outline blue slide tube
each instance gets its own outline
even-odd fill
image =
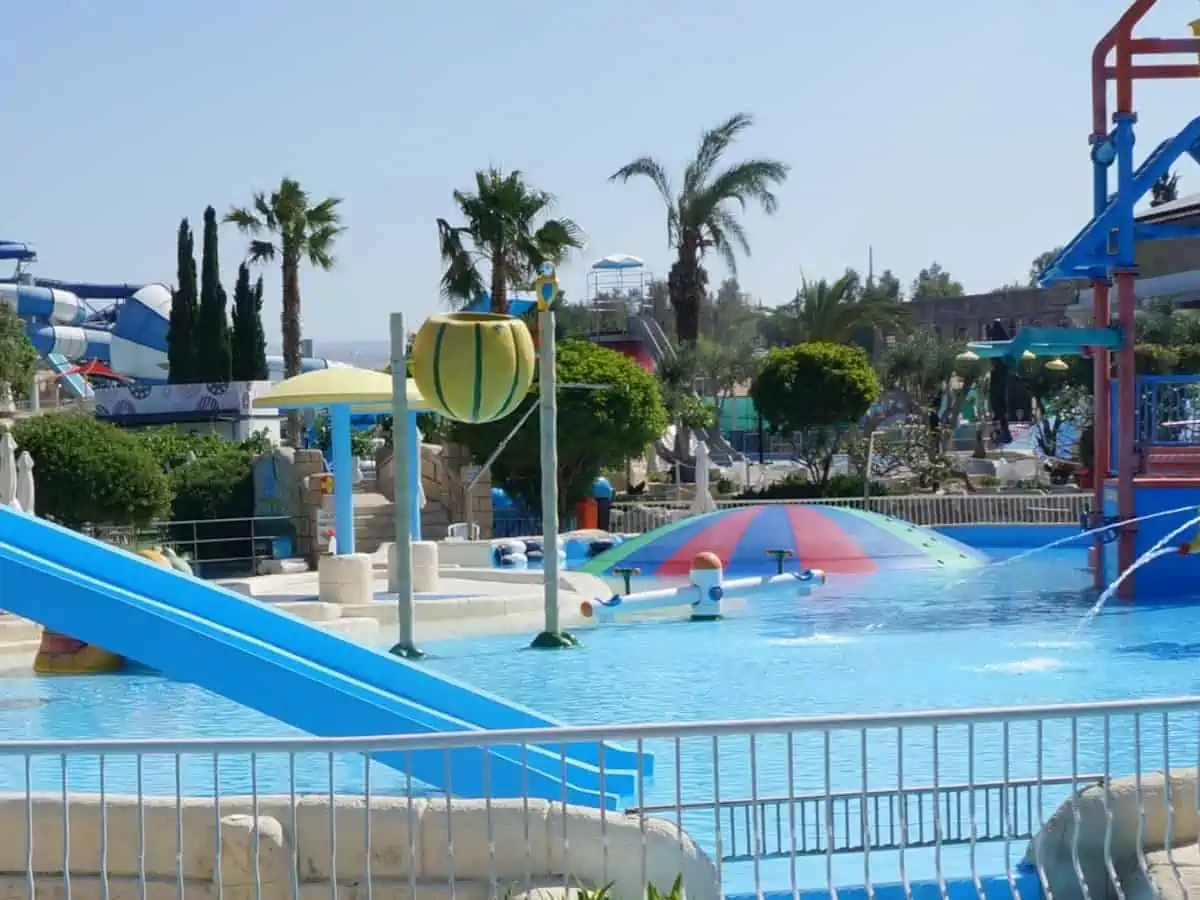
[[[368,686],[400,696],[404,701],[438,713],[436,726],[420,721],[392,723],[391,732],[552,727],[559,724],[523,707],[499,699],[396,658],[369,649],[312,626],[303,621],[215,585],[168,570],[133,555],[41,520],[0,507],[0,541],[99,581],[167,603],[180,612],[199,616],[269,645],[274,645]],[[585,743],[565,747],[569,783],[590,790],[599,789],[599,744]],[[606,789],[623,794],[632,793],[638,760],[637,752],[605,745]],[[179,661],[186,673],[146,658],[136,636],[129,637],[125,647],[94,642],[166,673],[223,693],[206,675],[207,667]],[[556,773],[562,771],[561,746],[549,744],[543,750],[553,756]],[[647,776],[652,773],[652,756],[643,753],[641,763]],[[251,699],[232,698],[280,718]],[[24,612],[12,610],[40,622],[36,607]],[[74,633],[69,622],[65,631],[82,640],[92,640],[88,635]],[[135,651],[127,647],[129,639],[139,644]],[[311,726],[293,723],[310,731]],[[5,597],[12,591],[6,583]]]

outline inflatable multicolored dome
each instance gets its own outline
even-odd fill
[[[699,553],[709,551],[720,557],[727,573],[736,576],[774,574],[776,563],[770,551],[790,550],[785,569],[822,569],[828,574],[868,575],[887,570],[933,568],[960,569],[976,568],[988,562],[986,555],[932,530],[887,516],[858,509],[814,504],[772,504],[728,509],[672,522],[620,544],[590,560],[581,571],[603,576],[612,574],[613,567],[637,568],[641,575],[660,577],[686,575],[692,559]]]

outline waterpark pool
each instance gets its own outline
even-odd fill
[[[808,597],[771,596],[751,599],[720,622],[645,621],[586,629],[578,652],[549,653],[527,650],[528,635],[512,634],[429,642],[429,667],[568,722],[580,724],[751,718],[1102,700],[1198,693],[1200,645],[1187,637],[1200,631],[1200,603],[1112,605],[1087,625],[1081,624],[1094,599],[1081,550],[1047,551],[1026,559],[969,572],[927,571],[890,572],[884,577],[835,579]],[[296,735],[296,730],[193,686],[168,681],[150,672],[111,676],[32,678],[20,674],[0,679],[0,739],[261,737]],[[800,736],[789,783],[782,738],[758,740],[757,786],[751,785],[746,739],[725,739],[719,754],[722,798],[823,791],[825,785],[821,740]],[[712,799],[713,744],[706,740],[654,746],[659,771],[646,785],[645,803],[674,803],[677,783],[685,801]],[[146,757],[141,764],[140,789],[150,794],[212,794],[212,756],[196,755],[177,764],[173,757]],[[301,794],[364,788],[364,760],[354,755],[330,759],[316,754],[295,759],[295,789]],[[862,775],[857,746],[842,747],[835,741],[830,788],[859,789]],[[870,751],[873,787],[895,786],[895,738],[881,735]],[[253,783],[260,792],[287,792],[291,780],[286,758],[261,756]],[[905,743],[905,765],[914,784],[930,782],[928,731],[913,734]],[[105,791],[131,793],[139,789],[139,767],[130,759],[111,758],[105,764]],[[249,759],[224,758],[219,779],[222,794],[251,791]],[[71,758],[68,769],[71,791],[99,790],[101,768],[95,758]],[[1014,726],[1010,777],[1033,775],[1030,735]],[[31,768],[33,790],[61,790],[62,766],[57,759],[41,759]],[[1001,778],[1002,749],[997,742],[975,751],[975,779]],[[376,764],[371,770],[371,792],[393,795],[410,790],[403,776]],[[1046,771],[1070,772],[1068,742],[1048,732],[1044,748]],[[1113,770],[1132,770],[1132,729],[1124,729],[1111,744]],[[947,746],[938,773],[967,779],[962,740]],[[24,760],[0,757],[0,782],[9,790],[25,788]],[[1095,733],[1082,735],[1078,772],[1100,768],[1102,747]],[[684,825],[711,850],[715,838],[711,814],[684,818]],[[1000,872],[1001,850],[992,847],[989,871]],[[728,875],[727,887],[742,890],[741,876]]]

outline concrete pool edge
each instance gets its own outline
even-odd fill
[[[26,839],[0,842],[0,884],[15,895],[33,878],[61,893],[69,875],[76,887],[102,885],[114,900],[141,896],[141,879],[214,895],[224,890],[252,891],[263,900],[290,897],[293,873],[301,886],[354,890],[369,871],[373,887],[405,891],[414,881],[418,891],[484,900],[495,886],[511,885],[513,897],[560,897],[564,885],[594,888],[611,882],[615,898],[640,896],[643,876],[662,890],[681,874],[688,898],[716,900],[724,895],[717,866],[700,845],[668,818],[648,818],[538,800],[496,800],[347,795],[188,797],[59,792],[0,792],[0,833],[27,834]],[[1200,883],[1196,767],[1084,783],[1062,802],[1028,843],[1022,859],[1003,873],[979,873],[987,898],[1002,897],[1010,876],[1023,887],[1018,896],[1040,896],[1042,880],[1059,900],[1110,895],[1110,872],[1120,880],[1127,896],[1174,896]],[[933,880],[913,879],[910,895],[898,884],[835,885],[846,897],[944,897]],[[942,876],[953,900],[974,896],[969,878],[947,872]],[[763,897],[783,896],[779,885],[763,885]],[[829,894],[814,887],[800,889],[804,899]]]
[[[0,794],[0,833],[23,834],[32,820],[30,839],[0,842],[0,881],[7,894],[23,891],[32,872],[40,895],[49,881],[56,895],[65,888],[64,867],[75,887],[107,877],[108,897],[119,900],[141,896],[139,879],[216,897],[224,889],[272,900],[291,897],[294,870],[303,896],[306,888],[354,892],[368,870],[378,890],[391,886],[406,894],[412,880],[419,893],[442,896],[451,883],[454,897],[477,900],[492,896],[492,885],[513,886],[512,897],[562,895],[564,885],[598,888],[612,881],[614,897],[639,897],[643,873],[665,893],[681,873],[689,899],[716,900],[722,896],[715,865],[691,838],[666,819],[649,819],[538,800],[477,800],[371,797],[370,806],[370,868],[365,845],[367,809],[361,796],[304,796],[292,806],[287,795],[236,796],[218,799],[112,795],[80,794],[69,794],[69,816],[65,817],[62,794]],[[69,821],[69,851],[64,855],[64,821]],[[336,834],[336,857],[330,852]]]

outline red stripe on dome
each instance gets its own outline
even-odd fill
[[[692,559],[699,553],[707,551],[716,554],[721,560],[723,566],[728,568],[732,557],[746,529],[762,509],[753,507],[747,507],[722,514],[712,525],[702,529],[673,554],[654,573],[661,576],[686,574],[690,571]]]
[[[855,539],[840,526],[820,510],[801,504],[789,504],[787,511],[800,563],[803,568],[819,568],[830,574],[872,574],[878,571],[878,566]]]

